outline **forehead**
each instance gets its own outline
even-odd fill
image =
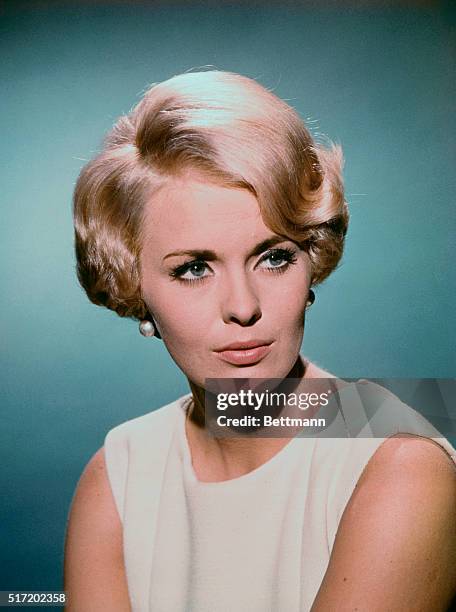
[[[146,206],[144,216],[144,246],[159,250],[165,249],[172,245],[180,246],[199,247],[206,245],[224,245],[249,241],[263,238],[272,233],[263,222],[257,200],[254,195],[246,189],[228,188],[200,180],[190,178],[174,180],[163,187]]]

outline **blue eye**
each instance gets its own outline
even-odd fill
[[[295,251],[287,248],[280,249],[274,249],[267,252],[263,257],[260,262],[261,263],[269,261],[271,265],[266,267],[266,269],[274,272],[284,272],[288,269],[289,265],[296,263],[297,260]]]
[[[171,276],[178,279],[187,282],[197,282],[203,280],[208,276],[203,273],[209,269],[205,261],[199,260],[195,260],[177,267],[170,272]]]
[[[169,273],[172,278],[186,284],[190,284],[203,282],[209,277],[213,275],[213,273],[207,262],[202,259],[196,259],[179,266],[175,268]],[[288,248],[279,248],[269,250],[263,255],[258,264],[258,268],[274,273],[284,273],[289,269],[290,265],[295,264],[297,260],[296,251]],[[262,265],[268,261],[270,265]]]
[[[206,268],[207,267],[205,263],[201,262],[196,262],[189,265],[186,272],[184,273],[190,273],[198,278],[202,277]],[[180,276],[184,278],[184,275]]]

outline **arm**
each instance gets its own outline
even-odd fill
[[[77,486],[70,513],[65,544],[64,583],[68,603],[65,608],[66,612],[99,612],[106,610],[113,612],[130,612],[130,606],[124,566],[122,540],[122,527],[112,494],[107,475],[103,447],[92,458],[87,465]]]
[[[406,438],[391,437],[382,444],[368,463],[342,515],[327,570],[310,612],[325,612],[329,610],[369,612],[445,612],[456,591],[456,469],[450,458],[438,444],[429,439],[413,436]]]

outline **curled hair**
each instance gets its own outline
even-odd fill
[[[342,174],[343,159],[340,146],[332,144],[325,148],[314,141],[297,113],[289,106],[254,80],[231,72],[208,71],[182,74],[151,87],[132,111],[119,119],[105,139],[103,150],[82,169],[74,193],[75,246],[79,281],[93,303],[105,306],[124,316],[138,319],[147,318],[147,308],[141,296],[139,267],[144,208],[170,179],[196,171],[208,180],[224,186],[248,189],[257,199],[264,223],[273,231],[292,239],[308,252],[312,268],[312,284],[319,284],[335,269],[341,257],[348,223],[348,212],[344,197]]]

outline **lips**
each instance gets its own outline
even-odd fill
[[[269,345],[273,342],[271,341],[260,339],[251,339],[253,340],[245,341],[235,342],[215,350],[219,352],[230,350],[241,350],[253,348],[261,346]]]
[[[266,356],[270,352],[272,342],[264,340],[253,340],[249,341],[239,342],[229,344],[221,349],[216,350],[217,355],[225,362],[235,365],[252,365],[258,362]]]

